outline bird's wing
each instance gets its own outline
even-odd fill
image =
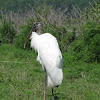
[[[42,61],[43,62],[45,63],[46,61],[49,65],[49,62],[51,66],[51,63],[55,65],[55,67],[62,68],[62,57],[61,52],[58,45],[57,41],[55,37],[48,33],[44,33],[46,34],[41,35],[41,37],[39,45],[39,54]]]

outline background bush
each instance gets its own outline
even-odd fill
[[[34,22],[32,17],[31,19],[28,20],[26,25],[21,26],[21,30],[22,29],[20,33],[21,34],[17,34],[14,40],[14,45],[18,48],[24,49],[24,44],[29,33]],[[26,48],[30,48],[30,44],[29,41],[26,47]]]
[[[0,27],[0,35],[1,41],[2,43],[6,43],[8,44],[11,43],[9,44],[13,43],[13,40],[16,34],[16,30],[14,29],[13,24],[11,21],[8,21],[4,19],[4,21],[3,19]]]
[[[84,25],[83,26],[82,31],[82,35],[77,38],[71,45],[71,48],[70,49],[73,53],[75,57],[75,59],[80,60],[82,60],[86,62],[94,62],[96,61],[100,63],[100,11],[99,13],[100,9],[100,5],[96,4],[98,5],[94,5],[94,8],[92,9],[91,10],[88,14],[88,15],[86,14],[85,16],[87,17],[86,21],[87,19],[87,23]]]

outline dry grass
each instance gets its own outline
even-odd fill
[[[33,18],[33,22],[36,21],[42,21],[45,27],[48,27],[50,23],[51,24],[55,26],[61,28],[59,27],[63,27],[61,26],[65,27],[68,32],[72,32],[74,28],[74,30],[79,34],[82,34],[82,26],[86,24],[87,20],[88,17],[88,20],[92,21],[96,21],[97,17],[98,19],[99,13],[97,15],[97,12],[93,13],[92,17],[90,13],[87,13],[92,11],[92,10],[97,11],[98,5],[96,8],[90,3],[92,9],[90,10],[89,9],[82,11],[76,6],[73,6],[73,10],[69,13],[67,8],[62,10],[61,8],[56,9],[51,6],[47,6],[46,4],[41,5],[43,6],[38,7],[35,9],[31,6],[29,4],[30,10],[25,9],[24,11],[20,11],[16,12],[10,11],[9,12],[3,11],[1,9],[0,13],[1,17],[6,19],[15,23],[14,26],[18,33],[20,33],[21,29],[21,27],[19,26],[26,25],[28,19]],[[96,1],[95,4],[96,5],[97,5]]]
[[[0,13],[2,17],[3,18],[4,18],[15,23],[15,25],[14,26],[18,33],[20,33],[21,29],[20,27],[21,25],[25,25],[27,20],[31,18],[33,18],[33,21],[42,21],[44,24],[44,26],[48,27],[49,24],[52,24],[57,27],[61,27],[64,26],[67,30],[68,31],[72,31],[74,27],[75,28],[76,28],[78,32],[81,32],[81,27],[84,23],[85,25],[85,19],[83,18],[84,19],[83,21],[81,17],[83,13],[79,8],[78,8],[74,6],[73,7],[73,11],[70,13],[68,13],[67,8],[64,10],[60,9],[60,8],[56,10],[51,6],[48,6],[44,4],[44,6],[42,7],[38,7],[35,9],[34,9],[30,6],[31,9],[29,10],[26,9],[25,11],[21,11],[15,12],[11,11],[7,12],[5,11],[1,11],[1,13]]]

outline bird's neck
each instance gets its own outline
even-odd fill
[[[35,32],[39,35],[43,34],[42,33],[42,30],[38,30]]]

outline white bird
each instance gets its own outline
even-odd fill
[[[62,64],[63,63],[62,59],[62,55],[60,50],[59,47],[58,43],[55,37],[49,33],[46,33],[42,34],[42,30],[43,26],[41,22],[35,22],[33,26],[31,31],[30,32],[29,37],[28,35],[26,42],[25,40],[24,49],[26,45],[26,44],[30,37],[31,41],[31,47],[34,48],[35,52],[36,50],[38,54],[37,58],[37,62],[38,60],[42,66],[42,67],[45,72],[45,81],[44,96],[44,100],[46,99],[46,87],[47,85],[52,88],[52,99],[54,100],[54,87],[56,87],[60,85],[61,85],[63,79]]]

